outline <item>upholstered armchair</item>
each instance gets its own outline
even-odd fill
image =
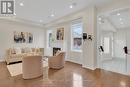
[[[60,69],[64,67],[65,61],[65,52],[60,52],[55,56],[53,56],[48,58],[48,62],[49,68],[56,69]]]
[[[22,64],[23,78],[26,79],[30,79],[39,77],[43,75],[43,65],[42,56],[25,56],[27,57],[23,57],[22,60]]]

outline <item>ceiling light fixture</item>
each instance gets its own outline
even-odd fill
[[[56,15],[52,14],[51,13],[51,17],[54,17]]]
[[[97,19],[100,21],[103,19],[100,17]]]
[[[73,5],[68,6],[71,8],[73,8]]]
[[[43,22],[43,20],[40,20],[40,22]]]
[[[118,16],[120,16],[120,13],[117,13]]]
[[[22,3],[20,3],[20,6],[24,6],[24,4]]]
[[[77,5],[77,3],[73,3],[68,7],[72,9],[73,7]]]
[[[120,18],[120,21],[122,21],[122,18]]]

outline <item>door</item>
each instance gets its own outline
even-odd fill
[[[112,33],[110,32],[105,31],[107,32],[103,32],[102,37],[102,41],[101,41],[104,51],[102,55],[103,57],[101,58],[107,59],[111,59],[112,57]]]

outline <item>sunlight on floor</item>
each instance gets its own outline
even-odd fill
[[[126,87],[126,83],[123,81],[121,81],[120,84],[122,87]]]
[[[82,76],[76,73],[74,73],[73,76],[73,87],[83,87],[83,81]]]

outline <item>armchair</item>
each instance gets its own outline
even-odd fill
[[[61,52],[59,53],[55,56],[53,56],[48,58],[48,62],[49,68],[56,69],[60,69],[64,67],[65,61],[65,52]]]
[[[42,76],[43,74],[43,65],[42,56],[27,56],[23,58],[22,59],[22,64],[23,78],[26,79],[30,79]]]

